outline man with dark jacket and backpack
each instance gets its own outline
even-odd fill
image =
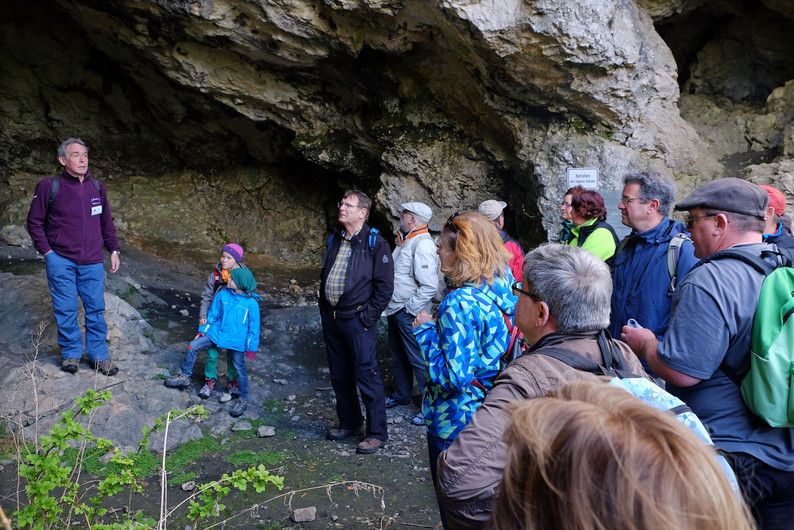
[[[794,513],[794,428],[772,427],[764,420],[752,413],[743,400],[740,384],[750,368],[752,331],[755,312],[765,274],[752,265],[759,257],[771,267],[782,262],[777,247],[763,242],[764,217],[768,201],[766,192],[754,184],[736,178],[726,178],[709,182],[688,196],[676,206],[676,210],[688,211],[687,226],[692,235],[696,257],[702,258],[675,290],[669,327],[663,341],[659,342],[652,331],[642,328],[624,327],[622,337],[640,357],[644,357],[653,371],[667,382],[667,389],[686,403],[708,427],[716,446],[729,454],[745,497],[762,529],[771,530],[791,528],[791,518]]]
[[[639,361],[626,344],[606,337],[611,293],[610,271],[604,261],[582,248],[552,243],[540,246],[526,254],[523,272],[524,280],[513,285],[517,298],[515,321],[530,348],[524,355],[511,362],[499,376],[469,425],[464,429],[446,452],[441,453],[437,463],[439,487],[438,495],[450,529],[485,528],[490,520],[492,504],[504,471],[507,448],[505,433],[511,418],[507,406],[517,401],[543,396],[573,380],[598,380],[598,376],[575,368],[544,353],[562,349],[573,352],[600,365],[604,365],[606,356],[622,360],[625,371],[639,375],[644,374]]]
[[[648,172],[629,174],[624,177],[624,188],[618,207],[621,213],[623,224],[632,228],[632,232],[621,241],[614,259],[612,273],[613,285],[609,332],[615,337],[619,337],[622,327],[631,319],[650,329],[660,338],[665,334],[669,319],[672,296],[675,286],[699,260],[694,257],[693,245],[682,223],[668,217],[676,189],[673,180],[656,172]]]
[[[366,409],[365,437],[355,448],[359,454],[374,454],[387,439],[384,387],[376,361],[377,320],[390,302],[394,286],[394,270],[390,247],[383,238],[366,224],[371,206],[371,199],[361,191],[352,190],[346,192],[339,204],[339,228],[328,237],[321,275],[319,306],[332,386],[336,396],[336,407],[339,425],[326,431],[326,439],[339,440],[357,435],[363,422],[358,399],[357,388]]]
[[[85,311],[85,353],[93,368],[106,375],[115,375],[119,369],[110,362],[106,340],[107,326],[105,321],[103,247],[110,251],[111,273],[117,272],[120,265],[120,251],[105,187],[95,179],[88,168],[88,148],[82,140],[70,137],[58,147],[58,159],[64,170],[59,176],[45,178],[39,181],[27,216],[27,228],[37,251],[44,256],[48,281],[58,333],[58,341],[62,357],[61,370],[71,373],[77,373],[84,346],[83,337],[78,322],[78,296],[82,301]]]

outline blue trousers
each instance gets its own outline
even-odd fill
[[[340,428],[357,429],[362,423],[362,418],[357,391],[360,392],[366,411],[366,436],[385,441],[388,438],[383,384],[378,368],[376,357],[377,324],[366,330],[356,314],[348,318],[335,318],[328,309],[321,308],[321,320],[329,367],[331,383],[335,393],[337,402],[336,407]]]
[[[387,317],[388,325],[388,346],[394,362],[392,371],[396,387],[393,398],[400,402],[408,401],[412,397],[413,383],[415,378],[420,394],[423,391],[426,379],[425,375],[426,369],[424,359],[412,330],[412,324],[415,317],[403,309]]]
[[[189,344],[185,356],[181,369],[183,375],[191,376],[198,352],[211,347],[217,347],[213,341],[205,335],[196,338]],[[231,363],[237,373],[237,378],[239,385],[239,398],[244,400],[248,398],[248,382],[245,364],[245,352],[227,349],[227,358]]]
[[[105,305],[104,298],[104,267],[103,263],[91,264],[78,264],[57,254],[54,250],[45,256],[46,271],[58,333],[58,343],[61,349],[61,354],[64,359],[80,359],[85,351],[89,360],[99,361],[108,360],[108,351],[106,342],[107,328],[104,316]],[[85,346],[78,320],[78,296],[82,302],[85,313]]]
[[[750,507],[760,530],[786,530],[792,528],[792,516],[794,516],[794,472],[785,471],[774,468],[751,455],[744,453],[730,453],[729,458],[736,472],[738,481],[745,499]]]

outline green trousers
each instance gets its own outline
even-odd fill
[[[218,348],[212,347],[207,350],[204,370],[205,378],[210,379],[217,379],[217,363],[219,355],[219,351]],[[238,377],[232,361],[231,355],[229,351],[226,352],[227,358],[227,381],[236,380]]]

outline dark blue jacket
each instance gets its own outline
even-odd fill
[[[360,231],[351,239],[352,251],[346,277],[344,292],[335,308],[331,308],[325,297],[325,286],[327,278],[336,258],[343,237],[339,229],[335,230],[325,254],[321,274],[320,297],[319,303],[323,308],[335,310],[338,314],[357,313],[366,329],[375,324],[388,305],[392,295],[394,286],[394,268],[391,249],[385,239],[377,234],[374,249],[369,248],[368,239],[370,227],[365,223]]]
[[[634,318],[641,326],[651,329],[659,338],[666,333],[669,322],[672,298],[670,290],[671,283],[667,265],[667,253],[670,241],[675,234],[686,231],[683,223],[665,217],[659,225],[647,231],[640,233],[633,231],[621,242],[621,248],[615,259],[612,272],[613,288],[609,331],[615,338],[619,338],[622,328],[630,318]],[[699,260],[694,255],[694,248],[691,241],[685,241],[681,248],[676,270],[677,284]]]

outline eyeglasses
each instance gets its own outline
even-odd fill
[[[459,212],[455,212],[449,217],[444,226],[456,234],[459,230],[458,226],[455,224],[454,220],[459,214],[460,216]]]
[[[711,217],[715,217],[718,213],[708,213],[701,216],[694,216],[690,215],[685,218],[685,224],[687,229],[690,230],[693,228],[697,221],[706,218]]]
[[[344,206],[349,209],[357,208],[360,207],[356,204],[351,204],[347,202],[341,201],[337,203],[337,205],[340,209],[343,205]]]
[[[641,197],[633,197],[621,196],[620,201],[618,201],[624,205],[629,205],[632,201],[637,200],[643,201]]]
[[[541,298],[532,292],[523,290],[523,282],[516,281],[512,285],[512,290],[514,294],[520,293],[525,295],[532,299],[532,300],[537,302],[541,300]]]

